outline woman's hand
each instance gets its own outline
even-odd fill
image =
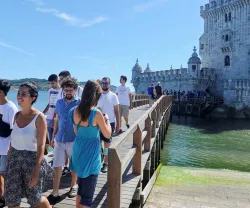
[[[33,188],[38,182],[39,178],[39,171],[38,171],[35,169],[34,169],[31,176],[29,184],[29,188]]]

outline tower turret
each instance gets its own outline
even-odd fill
[[[139,77],[142,71],[142,69],[140,65],[139,66],[139,61],[137,58],[136,63],[132,69],[132,78],[131,82],[132,82],[135,89],[135,91],[136,93],[140,82]]]
[[[193,77],[197,77],[195,78],[199,77],[200,73],[201,60],[200,59],[198,56],[196,47],[194,45],[193,53],[191,57],[189,58],[188,63],[188,73]]]
[[[147,65],[147,67],[144,71],[144,73],[152,72],[151,71],[151,70],[149,66],[149,62]]]

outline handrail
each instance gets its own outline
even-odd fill
[[[107,191],[108,207],[111,208],[120,208],[121,202],[122,175],[132,159],[132,173],[137,175],[141,175],[142,167],[142,148],[144,148],[144,151],[150,151],[152,147],[151,146],[151,138],[155,137],[157,132],[156,131],[162,118],[172,105],[172,96],[163,96],[153,104],[151,108],[150,108],[125,132],[119,136],[114,140],[109,148],[108,167],[108,193]],[[121,144],[127,141],[127,139],[133,137],[133,145],[127,153],[125,157],[121,160],[118,150]],[[136,98],[145,98],[144,95]]]

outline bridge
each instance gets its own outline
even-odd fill
[[[98,182],[95,191],[93,203],[93,208],[118,208],[139,207],[146,202],[146,200],[150,193],[159,172],[160,158],[160,154],[163,144],[169,123],[172,104],[172,96],[163,96],[154,103],[152,107],[148,107],[149,100],[147,95],[133,95],[133,103],[134,109],[131,110],[129,118],[130,122],[130,128],[118,136],[114,137],[111,145],[109,149],[108,173],[101,173],[98,178]],[[56,208],[72,208],[76,206],[75,198],[68,198],[67,194],[70,188],[71,176],[69,176],[62,177],[60,187],[61,202],[60,201],[52,206]],[[52,191],[52,183],[49,189],[43,196],[48,196]],[[29,207],[25,200],[23,200],[21,206],[22,207]],[[52,159],[52,155],[47,155],[46,157],[48,161]],[[126,128],[124,124],[124,129]]]

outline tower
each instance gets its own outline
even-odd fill
[[[139,66],[139,62],[137,58],[136,63],[132,69],[132,78],[131,82],[132,82],[135,89],[136,94],[137,92],[137,90],[140,83],[140,75],[142,71],[142,69],[140,65]]]
[[[194,45],[193,53],[191,57],[189,58],[188,63],[188,74],[189,74],[193,77],[198,78],[200,76],[201,62],[200,58],[198,56],[196,47]]]

